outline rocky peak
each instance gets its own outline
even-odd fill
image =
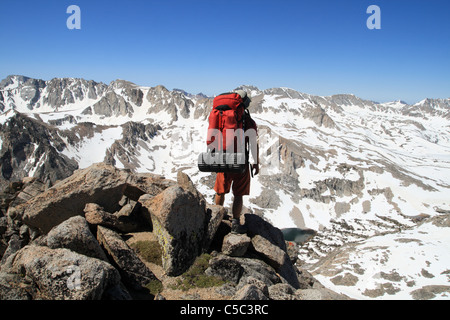
[[[6,77],[8,78],[3,79],[0,83],[0,89],[11,89],[19,87],[22,84],[29,80],[30,78],[20,75],[10,75]],[[9,88],[9,87],[13,85],[16,84],[16,86]]]
[[[280,87],[282,88],[272,88],[264,90],[263,93],[265,94],[278,96],[278,99],[284,98],[305,100],[309,99],[309,95],[302,93],[290,88]]]
[[[2,146],[0,154],[0,167],[2,178],[0,181],[0,186],[4,187],[9,181],[13,181],[20,180],[28,176],[35,176],[41,178],[46,184],[51,185],[57,181],[71,175],[78,166],[75,161],[69,159],[60,152],[66,148],[65,143],[59,136],[56,130],[24,115],[16,112],[3,124],[0,124],[0,138],[2,142]]]
[[[91,107],[96,114],[101,115],[108,117],[115,116],[131,116],[133,113],[133,108],[125,99],[122,95],[118,95],[113,91],[109,91],[97,102]]]
[[[140,87],[133,83],[128,81],[118,79],[110,83],[108,87],[108,91],[112,91],[119,90],[120,93],[131,102],[140,107],[142,105],[143,101],[143,97],[144,95]]]
[[[36,192],[24,202],[13,202],[29,182],[16,186],[16,194],[9,190],[11,199],[5,207],[9,218],[0,220],[0,260],[0,299],[72,299],[76,300],[161,298],[173,296],[173,286],[184,278],[193,281],[194,274],[189,267],[200,259],[204,261],[197,276],[214,280],[211,285],[221,284],[215,294],[219,299],[298,300],[310,299],[313,290],[315,300],[321,297],[338,299],[347,298],[324,288],[306,271],[294,265],[297,259],[291,251],[292,243],[285,242],[282,232],[260,217],[249,213],[245,214],[245,223],[248,229],[247,235],[230,234],[230,219],[225,208],[209,204],[196,189],[189,177],[180,171],[176,182],[155,175],[145,174],[138,175],[103,164],[97,164],[78,172],[49,189],[35,188]],[[147,260],[142,250],[160,252],[161,268]],[[133,237],[141,239],[139,250],[132,250]],[[206,291],[203,299],[211,299],[211,291]],[[54,281],[55,274],[59,274],[58,281]]]
[[[336,94],[338,95],[333,95],[329,97],[328,98],[329,101],[339,106],[352,106],[352,105],[361,107],[361,108],[369,106],[370,107],[374,106],[375,104],[374,102],[366,100],[364,100],[352,94]]]
[[[233,90],[235,91],[240,90],[241,90],[245,91],[250,97],[254,97],[259,95],[263,93],[258,87],[250,85],[242,85]]]
[[[433,99],[427,98],[417,103],[412,106],[408,106],[408,108],[404,108],[403,114],[413,116],[420,117],[435,116],[442,117],[446,119],[450,119],[450,99]]]
[[[151,103],[152,107],[148,111],[149,114],[154,113],[158,113],[163,111],[169,114],[172,121],[177,121],[179,115],[184,118],[188,118],[191,111],[194,105],[193,101],[187,97],[186,97],[184,93],[176,90],[174,91],[170,91],[162,85],[158,85],[149,89],[146,96],[147,101]]]

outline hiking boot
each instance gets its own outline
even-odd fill
[[[241,225],[238,219],[232,219],[231,233],[238,234],[244,234],[247,232],[247,228],[243,225]]]

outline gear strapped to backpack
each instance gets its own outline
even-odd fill
[[[238,93],[224,93],[214,98],[213,104],[213,108],[209,116],[209,125],[207,137],[207,152],[199,154],[198,167],[201,172],[219,172],[244,173],[248,166],[248,147],[245,141],[245,118],[248,114],[248,107],[250,100],[245,92],[242,91]]]

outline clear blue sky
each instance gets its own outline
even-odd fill
[[[202,92],[212,95],[232,89],[242,84],[252,84],[262,89],[283,86],[311,94],[324,95],[351,93],[363,98],[382,102],[399,99],[414,103],[424,98],[450,98],[450,0],[318,0],[310,1],[288,0],[115,0],[42,0],[38,1],[2,0],[0,10],[0,79],[14,73],[47,80],[56,77],[80,77],[108,83],[116,79],[125,79],[141,85],[150,86],[161,84],[170,89],[180,88],[192,93]],[[74,4],[81,8],[81,30],[70,30],[66,27],[67,7]],[[377,4],[381,10],[381,30],[369,30],[366,26],[368,5]]]

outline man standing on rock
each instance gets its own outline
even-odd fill
[[[246,227],[240,224],[240,217],[243,206],[243,196],[250,195],[250,182],[251,180],[250,173],[253,177],[259,173],[259,147],[257,141],[257,126],[255,122],[250,116],[250,114],[247,109],[251,101],[246,92],[242,90],[239,90],[235,92],[240,95],[244,101],[245,107],[243,122],[245,145],[246,147],[248,145],[255,163],[247,166],[247,167],[243,174],[222,172],[217,173],[214,189],[216,193],[215,200],[216,205],[223,205],[225,200],[225,194],[228,194],[232,190],[234,196],[232,210],[233,217],[232,222],[231,232],[243,234],[246,233]]]

